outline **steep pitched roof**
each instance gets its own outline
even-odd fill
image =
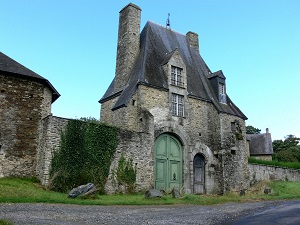
[[[249,142],[249,144],[250,156],[254,155],[272,155],[273,153],[273,147],[272,143],[271,134],[269,133],[264,133],[262,134],[247,134],[247,139]]]
[[[148,21],[140,35],[140,51],[132,71],[129,81],[121,93],[116,93],[114,90],[114,79],[109,88],[99,102],[101,103],[106,101],[116,95],[121,94],[113,109],[114,110],[126,106],[134,93],[138,85],[142,84],[168,91],[168,79],[167,74],[164,73],[162,66],[171,56],[174,50],[178,49],[186,66],[187,82],[187,88],[188,96],[213,103],[219,112],[222,112],[238,116],[244,119],[248,119],[233,103],[228,96],[227,105],[219,103],[218,99],[215,95],[208,78],[212,73],[200,55],[199,52],[191,47],[185,35],[166,28],[150,21]]]
[[[4,53],[0,52],[0,71],[5,73],[6,74],[14,76],[17,76],[29,79],[33,79],[45,84],[51,89],[52,93],[52,102],[54,102],[60,95],[57,91],[48,80],[39,75],[31,70],[22,65],[6,55]]]

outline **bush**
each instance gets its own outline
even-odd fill
[[[67,125],[65,132],[62,133],[61,138],[61,144],[59,149],[53,152],[50,174],[50,181],[49,188],[59,192],[66,192],[77,186],[88,183],[94,183],[97,187],[99,193],[104,192],[104,186],[109,173],[109,168],[114,156],[117,145],[118,128],[117,128],[102,124],[97,121],[85,119],[85,121],[79,120],[70,120]]]
[[[134,190],[136,179],[136,171],[133,166],[133,160],[131,159],[127,160],[125,159],[123,154],[122,153],[118,163],[117,174],[116,173],[117,177],[118,185],[125,185],[126,189],[127,192],[132,193],[134,192]]]
[[[293,152],[292,152],[288,150],[284,150],[274,153],[273,158],[279,161],[286,162],[294,162],[298,161],[296,157],[294,156]]]

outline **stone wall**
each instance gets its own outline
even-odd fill
[[[279,167],[275,166],[271,166],[255,164],[248,164],[250,175],[249,177],[251,186],[252,185],[262,180],[273,181],[300,181],[300,170],[298,169],[292,169]]]
[[[111,165],[110,169],[110,173],[105,187],[106,192],[110,194],[117,192],[123,192],[125,191],[123,186],[118,186],[116,181],[116,177],[113,177],[113,171],[116,171],[118,167],[118,162],[122,153],[126,159],[132,159],[134,165],[136,169],[136,191],[144,191],[148,189],[153,186],[154,182],[154,151],[153,146],[154,144],[152,135],[148,133],[141,133],[123,130],[121,130],[120,133],[119,143],[116,151],[115,158]]]
[[[42,129],[40,133],[37,160],[36,172],[37,176],[41,181],[43,185],[48,184],[49,178],[49,171],[52,157],[52,153],[59,148],[60,144],[61,134],[66,127],[67,123],[69,119],[61,118],[50,115],[41,121],[41,125]]]
[[[45,86],[37,81],[25,79],[21,77],[13,76],[6,74],[0,74],[0,177],[7,176],[35,176],[35,171],[38,143],[41,126],[40,128],[40,122],[42,118],[50,114],[51,109],[52,97],[51,91]]]
[[[222,158],[223,184],[223,192],[234,191],[239,191],[243,189],[247,189],[249,185],[248,178],[249,178],[248,165],[248,159],[249,155],[246,137],[245,124],[244,120],[234,116],[222,113],[220,114],[221,122],[221,132],[222,140],[221,138],[222,153],[218,156]]]
[[[125,158],[132,159],[137,172],[136,191],[140,191],[145,190],[150,187],[153,182],[153,178],[154,174],[153,170],[154,166],[153,137],[153,127],[149,126],[144,126],[145,130],[144,132],[137,132],[121,130],[119,136],[119,142],[116,151],[115,157],[111,165],[109,177],[105,187],[107,193],[112,193],[124,190],[116,185],[113,180],[113,171],[117,169],[119,159],[122,153],[124,154]],[[63,132],[69,119],[52,116],[50,115],[42,120],[43,130],[40,137],[39,152],[37,159],[37,163],[36,172],[43,185],[47,185],[49,182],[49,171],[53,152],[59,148],[60,144],[61,132]],[[140,115],[143,121],[149,124],[154,124],[148,121],[154,119],[146,113],[148,112],[141,112]]]

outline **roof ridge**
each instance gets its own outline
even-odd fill
[[[157,25],[163,28],[171,31],[175,33],[179,34],[183,36],[185,36],[187,35],[180,32],[170,29],[172,28],[167,28],[164,26],[160,24],[159,24],[156,22],[149,20],[148,19],[147,24],[148,22],[153,24],[156,25]]]

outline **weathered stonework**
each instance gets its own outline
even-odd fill
[[[266,180],[267,181],[300,181],[300,170],[298,169],[292,169],[279,167],[275,166],[271,166],[255,164],[249,164],[249,176],[250,184],[252,185],[260,181]]]
[[[224,183],[223,184],[224,192],[246,189],[249,185],[249,181],[248,162],[249,153],[247,150],[247,146],[245,130],[245,124],[244,120],[238,118],[230,115],[224,114],[219,115],[221,118],[222,152],[220,156],[222,157],[222,166]]]
[[[132,159],[135,168],[137,173],[136,176],[136,182],[135,191],[145,191],[151,187],[153,187],[154,177],[154,165],[153,158],[154,154],[153,149],[153,136],[148,133],[141,133],[123,130],[121,130],[120,133],[119,142],[118,146],[116,150],[115,158],[111,165],[110,170],[110,174],[107,181],[105,188],[106,192],[110,194],[118,192],[124,192],[124,187],[119,187],[117,184],[116,177],[113,177],[113,171],[117,171],[118,166],[118,162],[122,153],[126,159]]]
[[[42,118],[50,114],[52,99],[52,94],[49,88],[39,82],[5,74],[0,74],[0,128],[1,126],[0,133],[0,176],[34,176],[35,174],[36,159],[39,136],[41,130],[40,123]]]
[[[139,41],[140,25],[140,19],[141,9],[137,6],[131,3],[129,5],[123,8],[120,12],[118,38],[117,57],[116,74],[117,80],[116,78],[115,87],[116,91],[120,91],[124,87],[124,83],[128,81],[130,72],[132,68],[134,63],[134,59],[135,59],[139,51],[139,47],[140,43]]]
[[[247,166],[248,148],[245,136],[245,117],[231,101],[226,99],[225,77],[221,71],[212,73],[206,65],[199,54],[199,42],[197,33],[189,32],[185,36],[156,24],[148,23],[140,35],[135,36],[135,44],[139,44],[139,50],[132,49],[139,54],[123,54],[127,51],[119,47],[127,45],[127,39],[119,38],[136,29],[136,25],[140,15],[129,16],[128,12],[137,12],[137,7],[130,4],[120,12],[119,34],[117,58],[122,60],[122,68],[117,60],[116,70],[126,73],[126,79],[120,79],[118,71],[113,82],[101,100],[101,121],[141,135],[141,147],[140,152],[147,153],[148,160],[153,161],[154,168],[148,168],[148,163],[135,161],[140,167],[155,172],[151,179],[146,181],[147,185],[152,182],[153,186],[157,184],[171,186],[171,181],[164,181],[172,176],[157,170],[166,171],[173,166],[181,171],[178,177],[183,180],[175,184],[182,185],[186,193],[222,193],[233,190],[241,190],[247,188],[249,175]],[[161,152],[156,154],[156,141],[161,137],[166,137],[166,141],[173,137],[180,143],[180,147],[173,149],[179,149],[181,158],[174,159],[175,155],[171,155],[173,162],[169,161],[168,155],[171,150],[167,150],[168,143],[157,148]],[[201,161],[205,160],[205,169],[201,167],[204,172],[199,180],[195,181],[195,166],[194,161],[200,155]],[[123,146],[128,156],[138,154],[135,148]],[[195,191],[195,182],[199,185],[205,185]],[[142,180],[137,179],[137,186],[143,185]],[[175,169],[172,178],[177,182]],[[219,94],[223,96],[220,104]],[[156,173],[158,178],[163,181],[155,180]],[[160,163],[160,167],[155,167],[156,163]],[[180,100],[180,116],[178,109]],[[129,69],[124,71],[123,67]],[[221,81],[223,86],[219,86]]]
[[[185,110],[189,113],[183,118],[171,116],[171,104],[169,92],[164,91],[142,85],[141,84],[133,96],[134,104],[129,104],[125,109],[112,111],[108,109],[116,102],[116,99],[112,99],[104,103],[105,107],[101,108],[101,121],[115,125],[134,132],[144,132],[155,138],[144,137],[141,141],[148,144],[149,142],[153,144],[155,139],[161,134],[166,133],[171,133],[180,139],[184,148],[183,153],[183,182],[186,193],[193,193],[193,160],[195,155],[199,153],[205,156],[206,162],[205,169],[206,193],[222,193],[227,191],[236,190],[247,188],[249,175],[248,172],[247,161],[249,154],[246,147],[245,130],[245,124],[243,120],[227,114],[219,114],[216,110],[210,103],[196,99],[186,97]],[[231,130],[232,123],[238,123],[241,128],[243,140],[238,140],[235,133]],[[153,148],[143,148],[143,144],[138,151],[145,152],[152,150],[149,153],[150,161],[154,161],[154,152]],[[138,154],[136,150],[131,146],[126,148],[127,155],[133,155]],[[147,111],[153,120],[148,120],[142,117],[140,111]],[[142,161],[134,161],[143,168],[147,168],[148,164]],[[153,134],[142,123],[153,126]],[[142,186],[145,181],[137,179],[137,186]],[[145,173],[138,168],[137,169],[138,173]],[[153,171],[153,168],[148,168],[147,171]],[[149,180],[146,185],[149,186]],[[153,182],[153,174],[151,180]]]
[[[42,128],[40,133],[38,150],[37,161],[36,172],[37,176],[41,181],[43,185],[48,184],[49,180],[49,173],[52,156],[53,151],[57,150],[60,146],[61,134],[65,129],[69,119],[61,118],[50,115],[46,117],[41,121],[41,128]]]

